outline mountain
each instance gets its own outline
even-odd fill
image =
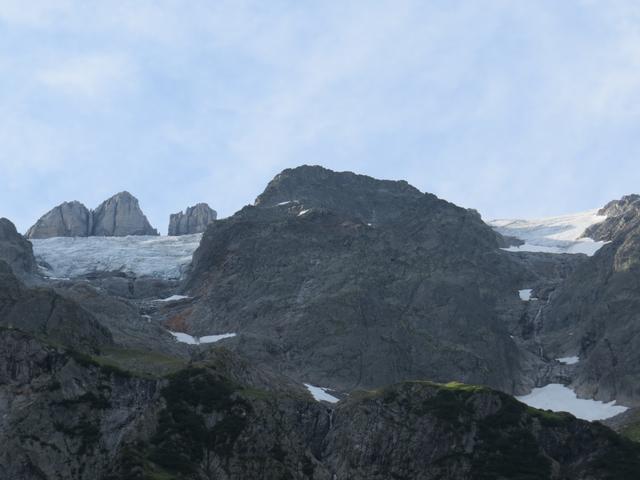
[[[247,358],[318,385],[344,389],[376,387],[408,379],[426,378],[438,381],[454,380],[488,385],[510,392],[527,392],[521,372],[534,359],[517,347],[504,322],[506,304],[521,308],[517,292],[518,279],[525,269],[500,249],[504,240],[481,220],[477,212],[464,209],[413,188],[405,182],[382,181],[351,173],[338,173],[319,167],[306,166],[281,172],[252,205],[207,229],[193,258],[193,264],[185,285],[187,294],[196,298],[193,303],[175,310],[191,334],[204,335],[214,331],[242,333],[233,346]]]
[[[576,364],[573,385],[579,393],[608,401],[615,398],[624,403],[637,404],[640,400],[640,318],[640,213],[638,196],[630,196],[609,204],[600,213],[608,216],[606,220],[588,229],[585,234],[599,241],[608,242],[592,257],[583,263],[555,290],[552,299],[543,309],[542,316],[544,340],[550,352],[559,357],[575,355],[581,360]]]
[[[113,196],[105,201],[93,211],[93,221],[92,236],[117,236],[140,235],[159,235],[156,229],[151,226],[139,206],[138,200],[128,192],[124,191]]]
[[[108,359],[77,354],[15,330],[0,335],[0,409],[2,415],[0,477],[19,479],[139,479],[148,478],[179,479],[322,479],[326,480],[407,478],[428,480],[441,478],[470,479],[635,479],[640,467],[640,446],[623,439],[602,425],[577,420],[569,414],[557,414],[531,409],[504,394],[486,388],[424,382],[401,383],[378,391],[361,391],[334,407],[314,401],[304,389],[278,374],[251,365],[222,348],[214,348],[198,361],[188,365],[176,361],[169,376],[143,375],[122,369],[116,362],[128,354],[140,364],[158,362],[161,357],[154,358],[125,351]]]
[[[217,212],[209,207],[207,203],[199,203],[194,206],[186,208],[186,212],[180,212],[170,215],[170,221],[168,231],[168,236],[174,236],[195,234],[204,232],[209,224],[217,219]]]
[[[26,233],[27,238],[32,239],[58,237],[83,237],[91,235],[92,229],[92,214],[82,203],[75,201],[60,204],[40,218]]]
[[[531,405],[573,412],[584,419],[602,419],[629,438],[639,439],[639,408],[638,385],[637,328],[638,203],[632,195],[596,211],[538,220],[502,220],[486,224],[475,210],[461,208],[406,184],[304,165],[278,174],[254,203],[230,217],[209,224],[204,234],[160,238],[108,237],[33,239],[34,247],[5,219],[0,220],[0,446],[0,478],[33,479],[301,479],[636,479],[640,470],[640,446],[601,424],[525,405],[509,394]],[[101,207],[101,224],[112,233],[139,223],[140,207],[123,192]],[[602,404],[592,398],[623,403]]]
[[[57,237],[117,236],[142,235],[158,235],[157,231],[149,223],[146,217],[140,208],[138,200],[128,192],[124,191],[117,194],[106,200],[94,210],[90,211],[78,201],[65,202],[51,210],[38,220],[26,233],[26,237],[30,239],[45,239]]]

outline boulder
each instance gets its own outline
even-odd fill
[[[196,205],[188,208],[187,207],[186,212],[181,212],[170,215],[170,220],[168,232],[169,236],[175,236],[201,233],[205,231],[208,225],[217,219],[217,212],[209,207],[207,203],[200,203]]]
[[[91,212],[81,203],[77,201],[71,202],[65,202],[55,207],[44,215],[27,231],[26,236],[28,238],[38,239],[56,237],[85,237],[91,234]]]
[[[93,226],[91,236],[117,236],[140,235],[159,235],[156,229],[153,228],[140,208],[138,200],[128,192],[124,191],[117,194],[105,201],[97,208],[93,212]]]

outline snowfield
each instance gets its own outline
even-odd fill
[[[139,236],[117,237],[64,237],[36,240],[31,240],[36,258],[39,263],[45,262],[52,267],[43,271],[46,276],[54,278],[72,278],[98,272],[119,271],[138,276],[149,276],[166,279],[179,279],[191,261],[193,253],[199,245],[202,234],[179,236]]]
[[[550,384],[540,388],[534,388],[530,394],[524,396],[516,397],[519,401],[536,408],[547,410],[568,412],[579,418],[590,421],[603,420],[625,412],[628,408],[623,406],[615,405],[615,401],[605,403],[600,401],[585,399],[579,399],[573,390],[561,384]]]
[[[339,399],[327,393],[328,389],[311,385],[305,383],[304,385],[308,390],[316,401],[325,401],[331,403],[338,403]]]
[[[530,220],[516,219],[497,219],[487,223],[502,235],[515,237],[525,242],[523,245],[506,248],[503,250],[518,252],[518,251],[556,253],[569,253],[574,254],[581,253],[591,256],[606,243],[588,238],[580,238],[588,227],[604,221],[607,217],[597,215],[597,210],[590,211],[569,215]]]
[[[223,339],[235,337],[237,333],[229,333],[216,335],[212,335],[200,337],[194,337],[185,333],[169,331],[175,338],[177,342],[184,343],[194,345],[213,343],[217,342]]]

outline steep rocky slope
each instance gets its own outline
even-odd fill
[[[623,403],[636,406],[640,401],[640,214],[636,195],[609,204],[602,212],[608,215],[607,220],[588,230],[585,234],[609,242],[591,258],[578,267],[568,279],[560,285],[544,312],[544,336],[549,352],[559,356],[578,355],[581,361],[576,365],[575,385],[580,393],[605,400],[616,398]]]
[[[19,276],[22,280],[32,281],[37,273],[37,267],[31,243],[18,233],[13,223],[9,220],[5,218],[0,218],[0,261],[6,262],[15,275]]]
[[[77,201],[73,201],[60,204],[44,215],[27,231],[26,237],[32,239],[58,237],[82,237],[91,235],[92,227],[92,214],[83,204]]]
[[[74,302],[59,295],[49,288],[26,288],[13,274],[11,270],[5,262],[0,261],[0,327],[11,329],[17,329],[51,341],[71,346],[80,351],[95,351],[102,346],[109,345],[113,342],[110,333],[96,321],[93,316]]]
[[[509,314],[508,304],[520,308],[516,288],[525,268],[499,249],[503,239],[482,222],[478,214],[418,191],[404,182],[381,181],[350,173],[337,173],[318,167],[302,167],[285,171],[273,180],[255,204],[208,229],[194,257],[192,270],[187,281],[187,291],[197,299],[184,311],[179,313],[192,333],[201,334],[217,331],[242,333],[235,343],[237,350],[256,362],[263,362],[315,384],[347,389],[378,386],[407,379],[424,378],[440,381],[456,380],[490,385],[510,392],[523,391],[521,370],[531,359],[517,348],[502,317]]]
[[[508,396],[485,388],[417,382],[399,384],[377,392],[361,392],[334,407],[314,402],[304,390],[270,371],[252,367],[224,349],[215,349],[190,366],[177,366],[168,377],[143,376],[120,369],[97,356],[91,358],[53,346],[18,331],[1,331],[0,340],[0,472],[1,478],[39,479],[159,479],[172,480],[228,479],[307,479],[326,480],[411,478],[427,480],[440,478],[473,479],[634,479],[640,468],[640,446],[620,438],[605,426],[579,421],[569,415],[535,411]]]
[[[174,280],[139,275],[133,271],[87,271],[70,279],[43,279],[25,284],[37,276],[31,245],[3,218],[0,226],[0,478],[30,479],[327,479],[636,479],[640,473],[640,447],[601,425],[578,420],[570,415],[535,410],[496,390],[457,383],[452,380],[488,385],[512,394],[551,382],[568,383],[587,396],[638,404],[637,273],[640,240],[637,199],[631,195],[601,211],[608,218],[585,233],[607,244],[593,256],[503,251],[510,243],[487,226],[475,211],[463,209],[408,185],[314,167],[299,167],[279,174],[252,205],[207,229],[181,291]],[[177,343],[165,327],[199,336],[230,332],[239,334],[218,345]],[[337,388],[341,401],[334,405],[314,401],[302,382]],[[638,412],[634,408],[609,423],[630,438],[637,438]],[[555,358],[580,356],[577,364],[561,364]],[[171,295],[174,301],[158,301],[158,297]]]
[[[93,219],[92,236],[116,236],[139,235],[158,235],[157,230],[152,227],[140,208],[138,200],[128,192],[124,191],[117,194],[105,201],[93,211]]]

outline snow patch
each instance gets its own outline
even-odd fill
[[[212,335],[200,337],[195,337],[185,333],[169,331],[169,333],[175,337],[178,342],[194,345],[214,343],[226,338],[231,338],[236,336],[236,333],[229,333],[216,335]]]
[[[295,202],[291,201],[283,201],[285,202],[281,202],[276,205],[278,206],[284,206]]]
[[[116,237],[61,237],[46,239],[31,239],[37,262],[50,265],[52,269],[47,269],[43,272],[50,278],[72,278],[98,272],[119,271],[137,276],[148,276],[167,279],[179,279],[191,261],[193,253],[199,246],[202,234],[179,236],[138,236]]]
[[[154,301],[158,302],[173,302],[186,299],[189,299],[193,297],[191,297],[183,295],[172,295],[172,296],[162,299],[158,299]]]
[[[549,384],[544,387],[538,388],[534,388],[530,394],[518,397],[516,397],[519,401],[536,408],[555,411],[563,411],[568,412],[579,418],[590,421],[603,420],[624,412],[629,408],[619,405],[615,405],[615,401],[607,403],[595,400],[585,399],[579,399],[573,390],[561,384]]]
[[[214,335],[204,336],[199,338],[199,343],[201,344],[214,343],[219,341],[223,339],[235,337],[237,333],[227,333],[225,334]]]
[[[305,383],[304,385],[308,390],[316,401],[325,401],[331,403],[335,403],[339,401],[339,399],[327,393],[328,389],[311,385]]]
[[[298,216],[302,216],[309,212],[310,210],[308,209],[304,209],[306,210],[302,210],[298,215]]]
[[[533,299],[531,297],[532,289],[521,289],[523,290],[519,290],[519,296],[522,301],[529,301]]]
[[[579,356],[571,356],[569,357],[564,357],[556,359],[559,362],[563,364],[572,365],[577,364],[579,361]]]
[[[515,237],[525,242],[523,245],[504,248],[503,250],[515,252],[523,251],[528,252],[563,253],[577,254],[581,253],[591,256],[608,242],[596,241],[589,238],[580,238],[588,227],[600,223],[605,220],[607,216],[599,216],[596,209],[585,212],[568,215],[529,220],[517,219],[500,219],[487,222],[502,235]]]

